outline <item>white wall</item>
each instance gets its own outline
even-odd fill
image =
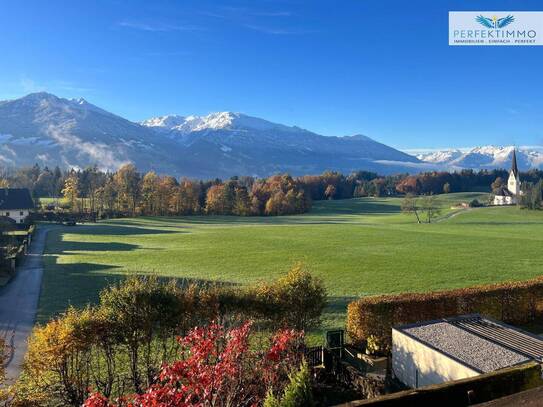
[[[15,220],[16,223],[23,223],[25,218],[29,215],[29,210],[27,209],[14,209],[12,210],[6,210],[0,211],[0,216],[6,216],[11,218]]]
[[[412,388],[420,387],[455,380],[471,377],[479,375],[477,371],[473,370],[414,339],[395,329],[392,329],[392,364],[393,374],[403,383]]]

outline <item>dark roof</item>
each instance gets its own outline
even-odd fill
[[[507,188],[503,187],[501,187],[496,191],[495,195],[500,196],[513,196],[513,195]]]
[[[463,318],[456,318],[450,321],[451,324],[509,349],[518,352],[531,359],[543,361],[543,338],[535,336],[505,324],[487,319],[478,315],[474,315]]]
[[[514,174],[516,178],[518,175],[518,169],[516,155],[515,148],[513,151],[512,164],[511,170]]]
[[[10,217],[4,216],[0,216],[0,224],[16,224],[16,221]]]
[[[31,197],[29,190],[25,188],[0,188],[0,210],[26,209],[30,209],[34,208],[34,203]]]

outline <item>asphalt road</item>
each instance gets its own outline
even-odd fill
[[[6,377],[6,385],[12,384],[18,377],[22,369],[22,365],[27,348],[27,340],[32,330],[35,320],[41,286],[43,270],[42,257],[48,227],[41,226],[37,231],[34,237],[28,254],[22,263],[18,268],[14,277],[6,286],[0,289],[0,337],[4,338],[7,346]]]

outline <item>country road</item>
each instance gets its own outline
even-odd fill
[[[11,384],[19,377],[27,348],[27,340],[32,330],[34,324],[40,293],[43,270],[42,257],[48,228],[40,225],[34,237],[28,254],[21,265],[17,269],[15,276],[5,287],[0,288],[0,336],[6,341],[8,358],[6,362],[6,385]]]

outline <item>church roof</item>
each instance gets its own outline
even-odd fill
[[[505,197],[509,196],[513,196],[513,195],[506,187],[502,187],[498,189],[495,194],[497,196],[505,196]]]
[[[512,165],[511,170],[515,176],[516,177],[517,177],[519,172],[518,169],[516,155],[515,148],[513,151],[512,161]]]

